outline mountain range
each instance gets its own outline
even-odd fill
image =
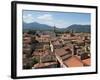
[[[52,26],[45,24],[41,24],[37,22],[28,23],[24,23],[23,21],[23,30],[52,30],[50,31],[54,30],[54,26]],[[69,26],[68,26],[65,28],[57,28],[56,26],[56,30],[59,31],[72,31],[73,30],[75,32],[90,32],[90,27],[92,26],[88,25],[83,25],[79,24],[81,25],[77,24],[73,24]]]

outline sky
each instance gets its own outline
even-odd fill
[[[82,13],[68,12],[61,12],[47,11],[41,11],[27,10],[23,10],[23,20],[26,24],[27,23],[37,22],[41,24],[46,24],[51,26],[55,26],[59,28],[65,28],[73,24],[74,24],[89,25],[91,22],[91,14],[89,13]]]

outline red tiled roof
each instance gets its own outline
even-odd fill
[[[53,41],[53,45],[60,45],[59,41],[55,41],[54,43]]]
[[[65,62],[63,63],[69,67],[82,67],[83,65],[83,63],[76,58],[77,57],[73,56],[67,60],[63,61]]]
[[[57,62],[49,62],[47,63],[38,63],[33,66],[36,68],[40,68],[48,66],[53,64],[57,64]]]
[[[61,48],[62,49],[55,49],[56,54],[58,54],[60,56],[64,55],[66,53],[65,49]]]
[[[91,65],[91,59],[89,58],[81,61],[83,62],[83,63],[87,65]]]

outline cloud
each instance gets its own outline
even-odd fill
[[[32,14],[26,14],[28,15],[23,15],[23,21],[27,23],[35,22],[34,21],[34,17],[33,19]]]
[[[53,16],[49,14],[38,15],[37,17],[32,15],[33,14],[25,14],[27,15],[23,15],[23,21],[26,23],[37,22],[45,24],[52,25],[53,23]]]
[[[46,14],[35,16],[31,14],[26,14],[24,15],[23,16],[23,21],[26,23],[37,22],[42,24],[46,24],[51,26],[55,26],[54,25],[59,28],[66,27],[66,22],[62,20],[59,20],[53,17],[54,16],[50,14]]]
[[[45,15],[38,16],[37,19],[46,21],[50,21],[54,19],[53,18],[52,15],[48,14],[43,14]]]

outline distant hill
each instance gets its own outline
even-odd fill
[[[23,29],[26,30],[51,30],[51,31],[55,28],[52,26],[50,26],[46,24],[41,24],[37,22],[28,23],[24,23],[23,21]],[[75,32],[90,32],[91,28],[90,30],[90,25],[80,25],[75,24],[71,25],[66,28],[56,28],[57,31],[63,31],[61,32],[68,31],[72,31],[73,30]]]
[[[73,25],[72,25],[66,28],[66,30],[71,31],[73,30],[75,32],[90,32],[91,29],[89,28],[91,28],[90,25],[79,25],[75,24]]]
[[[50,26],[45,24],[41,24],[36,22],[30,23],[24,23],[23,21],[23,29],[27,29],[36,30],[52,30],[54,28]]]

